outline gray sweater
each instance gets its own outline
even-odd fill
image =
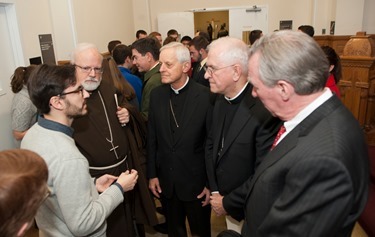
[[[78,150],[71,136],[73,132],[71,128],[40,117],[38,123],[33,126],[26,134],[21,144],[21,148],[32,150],[37,153],[46,161],[49,170],[48,185],[52,194],[44,202],[39,209],[36,216],[36,220],[40,231],[39,236],[49,236],[54,237],[65,236],[106,236],[106,219],[109,215],[123,200],[123,194],[118,187],[114,185],[110,186],[106,191],[99,195],[89,173],[89,168],[87,160]]]

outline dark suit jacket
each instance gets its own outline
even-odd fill
[[[257,169],[248,187],[248,193],[246,207],[246,218],[242,233],[243,237],[275,236],[350,236],[356,220],[364,208],[367,199],[368,171],[368,155],[363,133],[357,121],[336,96],[332,97],[318,108],[289,133],[264,159]]]
[[[204,76],[206,71],[203,65],[201,69],[200,66],[200,62],[194,62],[193,65],[192,77],[194,81],[198,82],[198,83],[207,87],[210,87],[209,82]],[[195,72],[199,69],[200,69],[199,72]]]
[[[202,192],[207,183],[207,179],[205,163],[205,153],[204,146],[211,122],[212,114],[212,106],[209,100],[210,93],[208,88],[189,80],[189,86],[186,91],[187,95],[183,111],[183,121],[179,121],[181,132],[180,131],[173,142],[171,133],[170,118],[171,114],[170,109],[169,102],[171,90],[169,85],[163,85],[154,89],[151,93],[149,118],[148,125],[148,159],[147,163],[148,171],[148,178],[158,178],[162,189],[162,193],[168,198],[172,196],[174,190],[181,201],[190,201],[197,200],[196,196]]]
[[[225,144],[219,156],[217,155],[221,146],[221,130],[223,126],[225,112],[223,108],[224,103],[228,103],[225,99],[223,95],[218,95],[214,108],[212,129],[206,145],[207,153],[206,159],[210,190],[219,191],[221,195],[226,196],[223,201],[225,210],[232,216],[240,221],[243,217],[243,207],[247,191],[242,189],[243,197],[242,202],[236,195],[236,200],[232,199],[230,194],[234,189],[242,187],[240,186],[253,175],[256,164],[256,159],[262,157],[269,151],[280,122],[267,111],[259,99],[253,98],[251,95],[252,86],[250,84],[245,96],[242,100],[225,137]]]

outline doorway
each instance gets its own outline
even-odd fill
[[[15,14],[15,9],[13,4],[0,3],[0,53],[0,103],[0,150],[9,149],[16,147],[16,144],[13,139],[11,128],[11,104],[13,97],[13,93],[10,87],[10,78],[18,65],[16,63],[24,60],[14,55],[16,55],[15,49],[20,49],[21,45],[17,45],[21,38],[14,36],[18,34],[18,27]]]

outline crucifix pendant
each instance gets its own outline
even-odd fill
[[[117,148],[118,150],[119,146],[114,146],[113,141],[111,141],[106,138],[106,139],[112,146],[112,148],[108,151],[112,152],[113,151],[116,157],[116,159],[119,159],[118,155],[116,151]]]

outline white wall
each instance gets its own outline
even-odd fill
[[[335,35],[355,35],[359,31],[363,31],[363,18],[365,7],[365,0],[355,0],[357,1],[349,0],[337,0],[336,15],[336,22]]]

